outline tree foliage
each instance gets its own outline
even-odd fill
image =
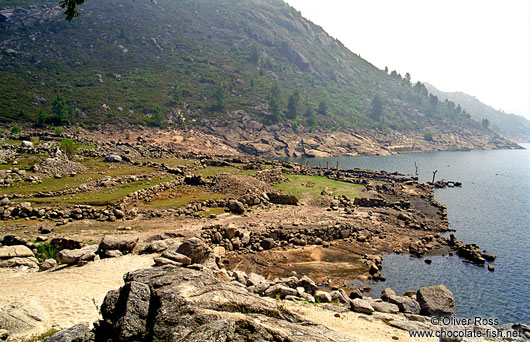
[[[376,94],[373,99],[371,105],[371,115],[370,115],[374,120],[379,121],[381,118],[383,114],[383,105],[382,100],[379,94]]]
[[[295,119],[298,114],[299,110],[300,100],[300,94],[298,90],[294,90],[296,91],[291,95],[290,95],[288,99],[287,116],[288,119]]]

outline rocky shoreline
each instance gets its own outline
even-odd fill
[[[311,303],[326,305],[340,316],[346,312],[370,314],[391,327],[404,330],[436,330],[421,313],[432,317],[433,313],[423,307],[421,291],[398,296],[388,289],[379,300],[367,296],[369,288],[352,287],[352,281],[386,280],[382,273],[382,254],[404,253],[430,260],[428,256],[434,253],[455,253],[465,261],[484,266],[493,272],[495,256],[487,253],[474,244],[461,242],[448,233],[447,208],[434,200],[433,189],[462,186],[458,181],[439,181],[434,184],[419,184],[417,178],[381,171],[312,167],[284,161],[270,161],[252,156],[180,152],[171,144],[137,137],[127,142],[80,138],[80,143],[99,148],[83,148],[68,156],[59,143],[66,137],[40,133],[37,140],[30,135],[9,135],[9,143],[0,146],[3,167],[0,171],[0,221],[0,266],[22,273],[49,272],[95,264],[106,259],[119,259],[128,255],[151,254],[157,267],[128,275],[123,295],[115,291],[113,296],[128,298],[132,288],[140,290],[132,296],[145,296],[143,303],[130,302],[131,308],[147,307],[147,313],[127,312],[128,300],[119,305],[120,314],[115,316],[116,302],[108,297],[104,303],[104,320],[95,325],[95,330],[79,327],[59,333],[56,341],[74,341],[63,337],[75,332],[81,342],[102,336],[124,340],[122,321],[137,313],[145,323],[131,322],[134,332],[127,336],[140,340],[165,340],[172,332],[155,329],[150,302],[163,300],[154,296],[157,288],[184,279],[202,279],[214,289],[199,295],[208,298],[217,293],[247,301],[226,309],[226,302],[194,305],[182,312],[168,304],[177,316],[166,319],[189,323],[187,313],[209,310],[204,319],[225,315],[227,311],[236,316],[222,322],[202,320],[202,316],[191,319],[197,329],[186,333],[198,340],[218,335],[217,326],[227,331],[226,340],[243,337],[288,340],[287,336],[300,333],[312,340],[357,340],[329,329],[329,336],[315,335],[319,329],[306,324],[304,318],[289,318],[255,309],[255,305],[271,305],[264,297],[279,299],[271,306]],[[0,329],[6,329],[16,339],[24,333],[10,331],[9,310],[21,309],[10,306],[0,308]],[[290,328],[282,333],[269,327],[286,323]],[[93,201],[85,198],[105,198],[114,193],[120,194],[113,200]],[[254,315],[270,323],[254,325]],[[183,295],[183,303],[194,302]],[[165,277],[169,283],[156,283]]]
[[[441,328],[432,317],[454,317],[454,296],[444,285],[427,287],[399,296],[389,288],[384,290],[380,299],[373,299],[356,290],[348,294],[343,290],[329,292],[321,289],[308,276],[267,280],[259,274],[227,271],[217,255],[200,239],[193,238],[169,247],[163,255],[164,261],[156,260],[157,267],[128,273],[124,276],[125,286],[108,292],[101,306],[102,319],[94,323],[94,328],[78,325],[60,332],[43,341],[130,341],[217,341],[250,340],[275,341],[281,340],[300,341],[356,341],[356,339],[336,332],[324,326],[308,321],[291,310],[286,301],[298,303],[317,303],[320,310],[332,310],[337,319],[351,311],[384,320],[389,326],[408,331],[424,331],[439,332]],[[486,331],[509,334],[514,337],[505,341],[524,341],[530,337],[530,327],[524,325],[508,324],[495,328],[489,324],[447,324],[443,328],[448,336],[442,341],[472,341],[473,339],[457,337],[460,331]]]

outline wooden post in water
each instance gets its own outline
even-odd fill
[[[415,166],[415,175],[418,176],[419,175],[418,170],[417,164],[415,160],[414,164]]]
[[[319,168],[322,169],[322,164],[320,160],[319,163]]]
[[[434,184],[435,180],[435,176],[438,171],[439,170],[435,170],[434,172],[433,170],[433,175],[432,184]]]
[[[336,164],[336,169],[338,172],[339,168],[339,161],[337,161]]]
[[[329,169],[329,161],[326,161],[326,168]]]

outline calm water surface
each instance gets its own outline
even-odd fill
[[[433,264],[426,265],[423,260],[403,255],[388,255],[384,257],[383,274],[389,280],[373,284],[373,295],[378,295],[383,288],[392,287],[398,294],[424,286],[444,284],[455,294],[457,315],[463,317],[499,318],[501,323],[512,322],[530,323],[530,144],[524,144],[525,150],[512,150],[417,153],[392,156],[371,156],[312,159],[299,158],[290,160],[304,164],[308,161],[311,165],[326,164],[326,160],[334,167],[338,161],[341,168],[355,168],[394,171],[409,175],[415,174],[414,161],[418,167],[420,181],[424,182],[432,179],[432,171],[438,170],[436,179],[463,181],[463,187],[435,190],[436,201],[447,204],[450,228],[455,229],[457,238],[467,243],[475,242],[483,249],[496,255],[495,272],[488,272],[486,268],[464,263],[458,257],[440,256],[431,257]]]

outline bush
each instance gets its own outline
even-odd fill
[[[72,159],[75,155],[75,151],[77,150],[79,146],[74,140],[70,139],[64,139],[60,142],[61,150],[69,157],[67,158]]]
[[[62,135],[64,133],[64,129],[60,127],[57,127],[55,130],[55,134],[58,135]]]
[[[430,131],[428,131],[424,133],[424,139],[428,141],[433,141],[433,133]]]
[[[20,127],[16,126],[15,126],[11,128],[11,133],[21,133],[22,131]]]

